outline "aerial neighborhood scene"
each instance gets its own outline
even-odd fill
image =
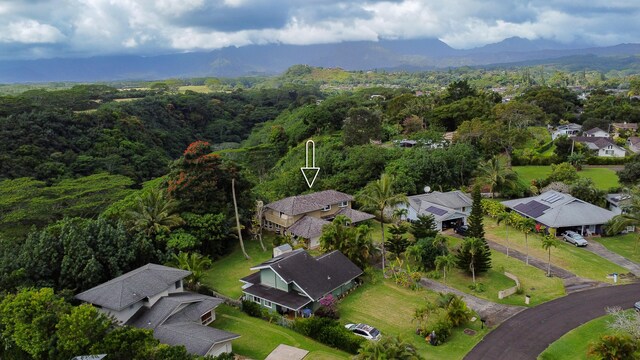
[[[596,0],[589,2],[422,0],[373,1],[177,0],[146,1],[103,0],[0,0],[0,360],[428,360],[640,360],[640,20],[640,2]]]

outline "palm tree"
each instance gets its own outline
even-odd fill
[[[621,214],[614,216],[608,224],[607,229],[607,233],[610,235],[614,235],[619,233],[629,227],[633,227],[636,231],[640,226],[640,189],[636,188],[629,192],[629,203],[621,207],[623,211]],[[636,240],[634,248],[634,252],[637,252],[638,244],[640,241],[640,233],[636,232]]]
[[[137,199],[136,206],[131,210],[127,212],[127,217],[130,221],[132,230],[144,232],[149,237],[154,238],[158,234],[162,232],[168,232],[172,228],[183,224],[183,219],[176,213],[177,203],[175,200],[165,197],[164,191],[160,189],[153,189]]]
[[[454,255],[453,254],[449,254],[447,255],[441,255],[436,257],[435,262],[436,270],[443,270],[443,278],[445,285],[446,283],[446,273],[449,268],[449,271],[452,267],[456,265],[456,259]]]
[[[250,257],[247,253],[245,249],[243,240],[242,235],[242,228],[239,221],[239,217],[236,198],[235,189],[235,178],[232,178],[231,184],[232,186],[232,196],[234,207],[236,223],[237,233],[238,231],[238,237],[240,244],[242,252],[246,259],[250,259]]]
[[[405,219],[408,214],[408,209],[406,208],[396,208],[393,212],[392,216],[395,220],[396,218],[396,223],[399,224],[402,222],[404,216]]]
[[[448,238],[439,234],[433,239],[432,245],[437,249],[441,249],[442,250],[442,254],[443,256],[446,254],[448,242]]]
[[[516,186],[518,179],[518,175],[511,169],[508,158],[502,156],[496,156],[483,163],[481,163],[476,172],[476,181],[481,184],[489,186],[492,197],[495,197],[495,190],[503,188],[512,188]]]
[[[384,232],[384,213],[386,209],[401,204],[407,204],[407,198],[405,194],[398,193],[394,192],[394,188],[395,178],[391,175],[385,174],[381,175],[380,179],[369,183],[358,196],[357,199],[363,205],[363,209],[376,212],[380,222],[382,238],[381,237],[382,255],[382,268],[384,276],[386,277],[385,270],[385,256],[384,243],[385,239]]]
[[[528,245],[528,234],[532,232],[535,227],[536,223],[534,219],[528,218],[524,218],[519,222],[518,226],[521,231],[525,234],[525,244],[526,262],[527,266],[529,264]]]
[[[506,246],[506,255],[509,256],[509,245],[508,230],[508,226],[511,221],[511,213],[506,211],[503,211],[497,215],[497,222],[498,226],[501,222],[504,222],[505,226],[506,240],[507,245]]]
[[[172,253],[172,260],[168,263],[171,265],[184,270],[190,271],[192,273],[186,279],[186,287],[192,290],[197,291],[200,286],[200,281],[203,276],[205,271],[211,267],[212,263],[211,259],[205,257],[198,253],[187,253],[181,252],[177,255]]]
[[[466,238],[464,245],[465,249],[471,257],[469,264],[469,268],[472,273],[473,284],[476,285],[475,270],[475,263],[476,257],[484,248],[484,243],[482,239],[478,238]]]
[[[557,245],[555,239],[552,235],[547,235],[543,237],[542,242],[542,248],[548,251],[548,257],[547,276],[551,276],[550,272],[550,268],[551,248],[553,247],[557,247]]]

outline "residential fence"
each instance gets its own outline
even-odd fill
[[[502,290],[498,292],[498,299],[502,299],[511,295],[512,295],[517,292],[520,287],[520,283],[518,277],[510,273],[504,271],[504,275],[515,281],[516,285],[512,287],[505,290]]]

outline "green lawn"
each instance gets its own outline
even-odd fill
[[[476,281],[484,285],[484,292],[475,292],[468,288],[472,281],[472,277],[466,273],[458,269],[453,270],[451,274],[448,274],[446,284],[459,290],[490,301],[504,304],[526,306],[524,302],[524,295],[531,295],[529,306],[535,306],[539,304],[565,295],[563,283],[561,279],[554,277],[547,277],[545,271],[529,266],[518,260],[496,251],[492,251],[492,268],[487,272],[476,276]],[[524,294],[514,294],[503,299],[498,299],[498,291],[508,289],[516,284],[513,280],[504,275],[504,270],[517,276],[521,284]],[[443,282],[442,278],[438,280]]]
[[[417,323],[412,320],[415,309],[425,303],[425,299],[434,300],[437,294],[424,289],[412,290],[398,286],[389,279],[382,279],[378,272],[375,277],[344,298],[339,305],[340,321],[346,323],[366,323],[378,328],[384,336],[393,336],[398,335],[414,344],[422,355],[428,359],[462,359],[467,352],[476,345],[487,332],[486,328],[481,330],[479,320],[466,326],[478,332],[474,336],[465,335],[461,329],[455,329],[451,337],[445,344],[435,347],[427,344],[423,338],[415,334]]]
[[[627,274],[628,270],[582,248],[577,248],[558,239],[557,248],[552,248],[551,253],[551,263],[557,266],[565,269],[581,277],[599,281],[613,283],[613,279],[606,279],[606,275],[614,272]],[[489,218],[485,217],[484,225],[487,239],[506,245],[505,234],[505,228],[503,225],[497,226],[495,221]],[[534,257],[546,261],[548,254],[541,246],[541,239],[540,235],[534,234],[529,234],[528,248],[530,257]],[[509,239],[510,247],[519,251],[525,254],[525,234],[510,227],[509,232]]]
[[[320,360],[347,359],[351,356],[346,353],[319,343],[291,330],[258,318],[251,317],[239,310],[223,304],[216,309],[216,319],[211,326],[223,330],[239,334],[240,338],[232,342],[234,353],[254,359],[263,359],[280,344],[284,344],[301,348],[310,352],[304,359]]]
[[[610,314],[593,320],[582,325],[572,330],[553,343],[542,353],[538,357],[539,360],[574,360],[587,359],[587,352],[590,343],[595,341],[601,336],[609,332],[607,328],[607,323],[611,318]]]
[[[604,245],[609,250],[637,263],[640,263],[640,245],[638,242],[638,234],[632,233],[627,234],[593,239]]]
[[[598,189],[606,190],[619,186],[618,178],[614,170],[606,168],[586,168],[578,172],[579,177],[591,178]],[[546,178],[551,172],[551,166],[514,166],[513,169],[525,184],[530,184],[531,180],[542,178]]]
[[[223,294],[233,298],[239,298],[242,294],[242,283],[238,280],[252,273],[250,268],[272,258],[272,245],[273,235],[265,232],[263,235],[264,242],[267,250],[263,252],[258,241],[249,241],[245,240],[245,247],[251,259],[247,260],[243,255],[239,246],[230,254],[213,262],[213,266],[205,274],[203,278],[202,283],[208,287]]]
[[[210,88],[208,86],[204,85],[190,85],[188,86],[180,86],[178,90],[179,92],[183,93],[187,91],[192,91],[198,93],[210,93],[212,92]]]

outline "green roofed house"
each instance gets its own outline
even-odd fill
[[[320,306],[319,300],[330,294],[334,297],[339,297],[355,286],[355,280],[364,272],[339,251],[333,251],[317,257],[310,256],[303,248],[282,254],[251,268],[258,271],[240,280],[243,284],[243,300],[253,301],[270,310],[283,314],[302,315],[305,309],[309,312],[313,312]]]
[[[102,312],[114,318],[120,324],[153,330],[154,337],[163,343],[176,346],[183,345],[190,353],[203,356],[214,356],[232,352],[232,340],[239,338],[239,335],[206,326],[215,320],[215,308],[224,301],[220,299],[183,290],[183,279],[192,273],[188,271],[154,264],[148,264],[74,296],[80,300],[92,304]]]

